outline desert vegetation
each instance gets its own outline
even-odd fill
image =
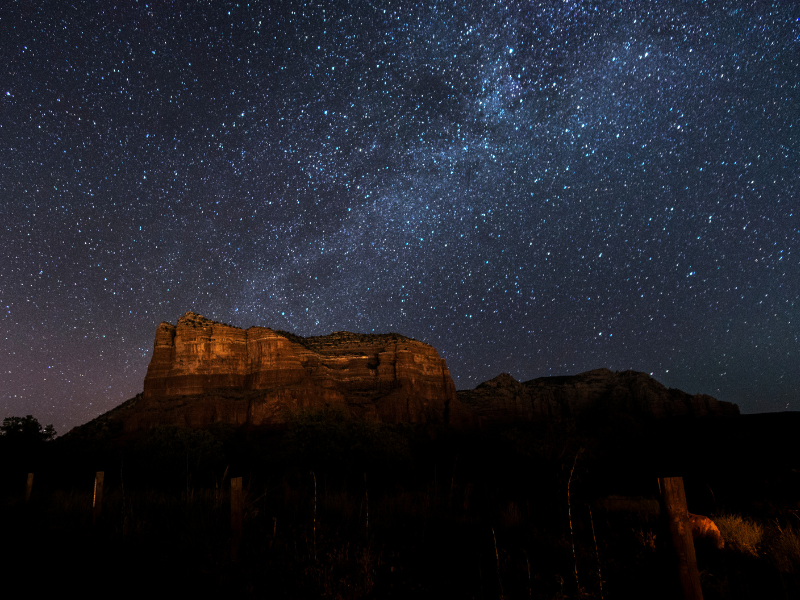
[[[304,598],[398,598],[440,596],[463,598],[676,598],[674,562],[661,512],[656,476],[681,471],[690,511],[711,516],[726,539],[723,551],[699,540],[696,549],[705,598],[793,598],[800,592],[800,531],[795,454],[784,454],[765,465],[764,456],[728,442],[741,437],[740,424],[675,424],[644,429],[641,425],[536,424],[468,432],[417,426],[388,426],[351,420],[338,413],[299,414],[287,427],[270,430],[160,428],[131,440],[65,439],[45,442],[21,455],[2,441],[2,520],[5,542],[17,549],[9,565],[23,579],[44,568],[56,589],[83,588],[90,581],[145,592],[157,581],[164,591]],[[243,531],[237,561],[231,561],[230,477],[243,480]],[[105,472],[105,490],[101,518],[92,524],[92,483],[97,470]],[[30,501],[24,499],[26,473],[37,472]]]

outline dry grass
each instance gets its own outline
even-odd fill
[[[508,502],[505,507],[501,509],[500,520],[503,527],[508,528],[516,527],[520,524],[521,518],[519,509],[516,503],[512,502]]]
[[[612,495],[598,501],[598,506],[603,509],[609,512],[617,512],[632,513],[644,519],[657,517],[660,513],[660,506],[658,500],[653,498],[635,497],[630,497]]]
[[[764,536],[764,529],[760,524],[752,520],[738,515],[728,514],[714,517],[713,521],[717,525],[724,540],[726,547],[744,554],[757,556]]]
[[[634,534],[639,545],[648,552],[652,553],[656,552],[656,533],[650,529],[640,528],[634,530]]]
[[[800,534],[797,530],[790,526],[782,527],[778,525],[774,535],[770,537],[767,552],[778,569],[783,573],[795,573],[800,572]]]
[[[316,583],[314,590],[320,597],[341,600],[362,598],[369,595],[375,586],[376,578],[376,570],[382,563],[382,557],[369,547],[358,546],[353,547],[346,543],[344,546],[337,546],[324,553],[320,560],[306,567],[304,573],[307,579]]]

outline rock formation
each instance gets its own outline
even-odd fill
[[[711,519],[705,516],[688,513],[688,519],[692,532],[693,538],[695,542],[704,541],[709,543],[719,550],[724,549],[724,540],[718,527]]]
[[[339,332],[324,336],[304,338],[262,327],[243,329],[212,321],[189,311],[179,319],[177,325],[162,322],[157,329],[153,354],[144,382],[144,391],[130,410],[123,411],[125,429],[129,431],[164,425],[200,427],[215,423],[263,425],[282,422],[292,410],[340,409],[356,417],[390,423],[418,423],[455,421],[465,416],[456,397],[455,387],[445,362],[431,346],[397,334],[369,335]]]
[[[640,418],[658,418],[674,416],[691,416],[695,417],[739,415],[738,405],[720,401],[706,394],[691,395],[676,389],[669,389],[645,373],[633,371],[615,372],[605,369],[597,369],[573,376],[536,378],[522,384],[506,373],[481,384],[473,390],[459,391],[457,396],[464,406],[471,410],[478,422],[510,422],[519,420],[556,419],[591,417],[604,417],[625,414]]]
[[[484,422],[509,423],[525,421],[615,417],[623,413],[639,419],[679,416],[737,415],[738,407],[703,394],[693,395],[665,387],[644,373],[598,369],[574,376],[540,378],[521,383],[505,373],[470,390],[457,392],[447,366],[433,347],[398,334],[367,335],[344,332],[306,338],[263,327],[240,328],[212,321],[189,311],[174,325],[164,322],[157,327],[153,355],[146,374],[143,393],[80,428],[87,432],[133,432],[165,425],[202,428],[216,423],[255,426],[281,423],[297,411],[339,410],[355,418],[391,423],[444,423],[459,426]]]

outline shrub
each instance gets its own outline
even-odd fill
[[[762,540],[764,531],[762,526],[756,522],[738,515],[719,515],[713,519],[718,528],[725,542],[726,547],[747,555],[758,556],[758,550]]]

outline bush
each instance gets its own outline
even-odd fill
[[[758,523],[750,519],[744,518],[739,515],[720,515],[713,519],[719,530],[725,542],[726,547],[744,554],[748,554],[754,556],[758,556],[758,550],[763,538],[764,531],[762,526]]]

